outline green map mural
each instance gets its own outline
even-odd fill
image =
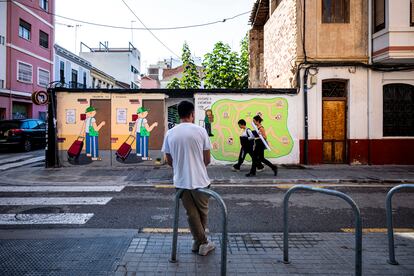
[[[242,101],[232,100],[226,99],[215,102],[211,107],[212,112],[214,119],[211,123],[212,132],[214,136],[210,137],[213,148],[211,152],[214,158],[221,161],[236,161],[238,157],[240,149],[239,138],[241,131],[237,123],[239,119],[244,119],[247,123],[247,127],[252,128],[251,122],[253,117],[257,114],[261,115],[263,119],[263,125],[266,130],[271,151],[266,150],[264,155],[268,158],[275,158],[285,156],[289,154],[293,147],[293,140],[288,130],[287,120],[288,116],[288,103],[286,99],[278,97],[269,99],[254,99]],[[250,161],[249,156],[246,159]]]

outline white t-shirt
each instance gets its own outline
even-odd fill
[[[138,118],[136,121],[136,132],[139,133],[140,133],[140,127],[142,126],[146,127],[145,126],[148,122],[146,118]]]
[[[173,168],[174,176],[173,180],[174,184],[177,188],[192,189],[203,188],[209,186],[210,182],[204,162],[203,155],[203,151],[212,149],[208,134],[204,128],[191,123],[181,123],[167,131],[162,148],[162,152],[170,154],[173,160]]]
[[[89,133],[90,126],[93,125],[94,122],[95,124],[96,120],[94,117],[90,117],[86,119],[85,124],[85,132],[88,133]]]

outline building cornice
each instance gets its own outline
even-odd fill
[[[6,46],[16,50],[33,57],[48,63],[52,65],[53,65],[53,61],[31,52],[18,46],[14,45],[8,42]]]

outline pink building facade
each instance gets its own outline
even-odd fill
[[[45,90],[49,82],[53,79],[54,19],[53,15],[54,9],[54,0],[14,1],[13,0],[6,3],[7,15],[6,28],[6,58],[6,62],[4,86],[0,90],[0,115],[5,119],[34,118],[45,119],[46,113],[46,106],[37,106],[32,103],[31,96],[34,91]]]

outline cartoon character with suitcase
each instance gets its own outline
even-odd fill
[[[94,161],[99,161],[103,160],[99,157],[98,140],[99,134],[99,130],[105,125],[105,121],[103,121],[98,125],[97,125],[95,117],[96,113],[96,109],[91,106],[86,109],[85,113],[86,113],[85,127],[86,145],[86,155],[92,159]]]
[[[150,127],[147,120],[147,118],[149,109],[143,107],[139,107],[137,111],[138,117],[135,123],[134,128],[132,133],[136,132],[136,153],[138,157],[142,157],[142,160],[151,160],[148,154],[149,144],[149,139],[150,133],[154,128],[158,126],[158,122],[154,122]]]

